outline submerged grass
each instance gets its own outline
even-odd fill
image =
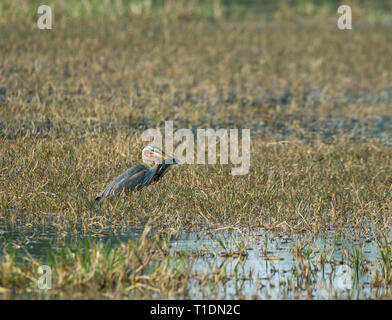
[[[168,1],[158,5],[145,1],[89,2],[57,1],[53,31],[35,30],[35,2],[2,2],[0,9],[0,131],[0,222],[4,233],[21,224],[30,231],[53,228],[59,233],[98,234],[118,233],[132,225],[144,227],[153,216],[152,228],[162,234],[174,234],[184,231],[203,232],[225,228],[249,232],[254,239],[261,227],[269,233],[262,236],[263,259],[267,264],[281,258],[269,253],[274,232],[289,235],[304,233],[315,235],[330,231],[369,241],[386,238],[380,248],[379,267],[372,284],[386,288],[391,284],[391,262],[390,235],[392,200],[392,96],[390,47],[391,37],[388,18],[377,20],[380,10],[366,11],[364,6],[354,7],[355,28],[349,32],[337,31],[335,8],[330,4],[321,7],[311,1],[298,4],[295,14],[280,1],[271,11],[229,9],[228,1],[216,1],[211,3]],[[26,255],[21,261],[7,245],[7,236],[0,233],[3,251],[0,269],[0,293],[5,297],[41,297],[42,292],[31,289],[39,276],[36,271],[39,264],[50,263],[56,275],[54,289],[43,296],[51,298],[95,298],[192,297],[192,286],[209,287],[204,296],[220,296],[213,288],[236,279],[237,297],[246,297],[240,283],[254,276],[240,271],[248,253],[249,238],[233,244],[220,240],[221,252],[209,248],[197,253],[186,252],[174,257],[168,254],[168,242],[148,237],[117,246],[85,243],[48,254],[45,261]],[[138,194],[97,205],[93,199],[110,180],[134,164],[141,163],[142,131],[148,128],[164,128],[165,120],[172,120],[176,128],[250,128],[252,136],[250,173],[244,176],[231,176],[231,165],[184,165],[175,167],[163,180]],[[330,252],[314,250],[302,244],[292,253],[297,265],[292,277],[281,281],[283,296],[296,298],[295,288],[308,288],[310,298],[316,270],[335,264]],[[237,259],[233,273],[221,261],[210,262],[210,273],[196,275],[191,267],[194,257],[203,254],[219,259]],[[357,279],[368,272],[360,247],[351,246],[345,252],[345,264],[352,266]]]
[[[173,259],[167,253],[167,241],[156,239],[139,239],[113,248],[109,243],[105,244],[101,243],[91,244],[87,241],[80,242],[78,246],[65,248],[54,254],[50,251],[44,260],[24,258],[22,262],[18,261],[15,253],[7,251],[1,260],[2,271],[0,275],[0,285],[3,298],[22,298],[37,297],[70,299],[123,298],[173,298],[186,296],[186,285],[190,270],[183,258]],[[41,276],[38,272],[40,265],[47,265],[51,267],[53,280],[50,290],[42,290],[38,288],[38,283]]]

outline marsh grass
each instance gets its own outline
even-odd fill
[[[141,7],[130,7],[137,2],[105,2],[101,7],[94,2],[59,1],[55,6],[56,27],[48,32],[34,29],[35,18],[27,14],[36,10],[34,2],[2,1],[0,13],[0,168],[0,217],[7,229],[23,223],[25,229],[34,230],[50,226],[59,233],[98,234],[117,233],[131,225],[144,228],[148,221],[164,236],[184,231],[201,232],[229,228],[256,233],[258,229],[290,235],[304,233],[317,235],[332,230],[338,233],[350,232],[353,237],[374,241],[387,235],[391,226],[392,101],[390,45],[391,37],[388,20],[373,20],[363,6],[354,10],[358,18],[354,31],[337,32],[335,8],[323,9],[312,2],[303,2],[292,15],[290,8],[276,7],[272,15],[250,10],[245,19],[230,12],[225,1],[215,1],[212,6],[199,6],[198,2],[167,1],[162,7],[149,6],[147,1],[139,1]],[[144,297],[148,290],[150,297],[188,297],[187,287],[193,255],[173,258],[165,254],[167,243],[149,239],[143,243],[136,241],[110,250],[104,244],[78,247],[48,256],[58,275],[56,286],[61,292],[50,293],[49,297]],[[114,177],[141,161],[141,151],[146,142],[141,141],[141,133],[147,128],[163,128],[166,120],[174,121],[175,128],[251,128],[252,137],[250,174],[243,176],[231,176],[231,165],[183,165],[175,167],[164,179],[139,193],[96,205],[94,198]],[[7,297],[16,297],[37,279],[35,268],[40,261],[27,257],[23,263],[16,263],[12,250],[3,245],[0,286]],[[211,288],[233,276],[240,280],[240,267],[246,258],[247,238],[231,246],[222,238],[220,255],[240,261],[231,276],[216,262],[211,263],[211,273],[195,281]],[[310,248],[297,250],[298,269],[287,288],[296,281],[303,286],[311,286],[315,267],[332,261],[328,252],[315,253]],[[388,286],[391,280],[390,244],[381,247],[381,265],[377,285]],[[356,248],[346,260],[360,274],[364,268]],[[265,262],[276,257],[267,255],[272,233],[264,240]]]
[[[83,230],[126,227],[130,222],[144,222],[153,214],[160,229],[171,228],[178,231],[183,229],[196,230],[227,225],[241,226],[250,228],[260,226],[291,231],[309,230],[314,232],[351,225],[365,235],[377,227],[379,231],[388,229],[391,217],[387,214],[390,210],[391,160],[391,151],[384,146],[339,144],[309,146],[299,142],[280,145],[254,142],[252,148],[251,171],[246,177],[231,176],[229,166],[219,165],[210,166],[194,165],[178,166],[167,175],[166,179],[138,194],[97,205],[93,198],[110,180],[132,165],[139,162],[139,154],[142,147],[137,137],[115,138],[109,145],[103,136],[96,136],[93,140],[81,141],[70,139],[39,139],[33,146],[23,138],[2,145],[2,191],[0,195],[0,202],[5,211],[1,213],[9,219],[21,219],[34,226],[46,220],[45,213],[52,213],[51,219],[55,219],[59,229],[83,228]],[[126,146],[135,146],[132,153]]]
[[[137,299],[146,298],[159,299],[191,298],[190,291],[193,285],[201,288],[208,287],[208,295],[214,297],[219,294],[216,289],[218,285],[224,285],[233,275],[238,283],[245,277],[245,273],[238,274],[238,269],[246,253],[246,245],[241,241],[230,239],[231,244],[222,246],[218,253],[214,253],[214,259],[208,259],[208,270],[198,270],[194,268],[194,256],[205,256],[205,249],[195,251],[183,250],[171,245],[170,236],[150,234],[151,229],[148,223],[141,236],[137,239],[118,245],[112,245],[111,241],[105,242],[85,240],[58,250],[49,250],[44,258],[34,258],[28,254],[21,254],[10,246],[4,249],[1,259],[0,293],[3,298],[32,298],[89,299],[128,298]],[[38,288],[38,281],[41,276],[38,272],[39,265],[50,265],[53,280],[51,289],[43,290]],[[230,271],[227,266],[229,261],[235,261],[234,271]],[[219,238],[219,243],[223,243]]]
[[[37,296],[41,295],[47,298],[81,298],[85,299],[104,298],[141,298],[145,295],[152,297],[173,298],[187,294],[181,290],[185,289],[190,270],[183,258],[178,259],[169,257],[165,240],[151,238],[129,242],[120,246],[113,247],[108,243],[91,243],[87,240],[79,243],[76,247],[70,246],[55,253],[49,252],[44,261],[40,259],[30,259],[26,258],[21,262],[16,260],[16,253],[7,253],[2,256],[2,269],[0,283],[5,298],[14,298],[19,289],[25,293],[22,297]],[[37,271],[39,266],[44,264],[50,265],[54,281],[50,290],[38,290],[38,280],[41,276]]]

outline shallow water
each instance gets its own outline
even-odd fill
[[[379,267],[379,244],[375,241],[356,240],[348,235],[339,237],[333,232],[321,234],[316,237],[310,234],[295,234],[290,236],[261,230],[246,235],[237,229],[199,233],[185,233],[171,236],[170,245],[172,255],[196,253],[192,263],[193,272],[202,275],[213,276],[217,270],[224,270],[226,279],[213,286],[200,286],[197,281],[191,280],[190,298],[199,299],[214,297],[226,299],[249,298],[276,299],[291,299],[295,298],[308,299],[354,299],[375,298],[390,293],[383,289],[373,286],[374,271]],[[111,241],[112,246],[137,238],[142,234],[143,228],[130,227],[120,234],[107,233],[103,234],[59,233],[54,226],[48,226],[44,229],[33,229],[21,224],[14,225],[6,224],[0,218],[0,245],[2,249],[9,245],[22,254],[45,260],[48,250],[57,250],[84,240],[107,242]],[[357,247],[360,252],[360,267],[356,275],[353,263],[348,259]],[[296,258],[295,249],[303,246],[302,261],[300,256]],[[323,253],[327,258],[324,265],[319,261]],[[244,247],[245,256],[234,253]],[[230,252],[234,252],[230,257]]]
[[[314,299],[348,298],[353,299],[375,298],[387,292],[371,287],[371,281],[372,271],[365,273],[360,271],[357,278],[354,268],[348,264],[344,251],[352,252],[353,248],[361,247],[361,261],[367,261],[367,266],[377,267],[379,252],[379,247],[375,242],[354,241],[348,237],[336,238],[333,233],[322,235],[311,241],[310,248],[314,251],[310,256],[310,274],[306,281],[300,274],[301,266],[295,258],[293,251],[299,242],[306,243],[310,238],[306,235],[297,235],[290,237],[262,232],[247,244],[247,256],[241,259],[237,279],[234,275],[225,285],[220,285],[212,290],[218,298],[225,298],[234,299],[241,295],[248,298],[279,299],[289,298]],[[201,273],[215,270],[212,265],[225,264],[229,273],[234,273],[238,258],[228,258],[218,257],[214,259],[210,257],[200,258],[193,268]],[[216,239],[198,241],[191,236],[187,238],[180,238],[174,242],[183,249],[194,249],[206,247],[217,252],[222,252],[222,248]],[[195,284],[191,291],[194,298],[202,298],[211,294],[210,290],[203,291]],[[325,263],[324,268],[316,262],[321,252],[328,252],[333,263]],[[268,239],[268,249],[266,255],[263,249],[265,245],[266,234]],[[230,240],[235,242],[237,237],[235,236]]]

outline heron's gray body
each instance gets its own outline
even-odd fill
[[[100,201],[105,198],[117,196],[124,192],[127,196],[131,192],[140,190],[153,182],[159,181],[159,180],[170,168],[172,164],[176,162],[174,158],[170,158],[161,164],[157,164],[150,169],[142,165],[136,165],[132,167],[113,180],[95,199],[96,201]]]

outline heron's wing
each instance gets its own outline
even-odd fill
[[[159,170],[160,164],[155,164],[154,167],[148,170],[145,175],[143,181],[141,188],[142,188],[148,185],[152,182],[155,181],[154,179],[156,175]]]
[[[99,201],[107,197],[119,195],[122,192],[129,193],[127,192],[132,191],[141,186],[142,186],[146,173],[148,170],[145,166],[141,165],[136,165],[126,171],[111,182],[104,190],[101,194],[96,197],[96,200]]]

